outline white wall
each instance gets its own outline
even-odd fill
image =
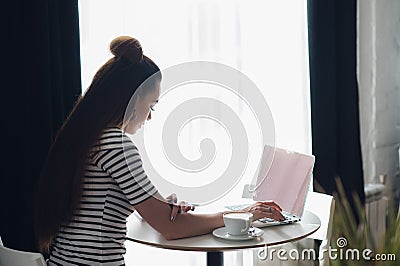
[[[377,182],[380,174],[387,174],[389,186],[393,185],[393,189],[398,189],[400,176],[399,171],[399,157],[398,150],[400,142],[400,0],[358,0],[358,67],[360,102],[360,113],[361,139],[364,168],[364,177],[365,183]]]

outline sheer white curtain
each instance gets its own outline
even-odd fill
[[[184,62],[196,60],[208,60],[225,64],[238,69],[255,82],[266,98],[274,118],[276,135],[276,145],[301,152],[311,153],[311,131],[309,93],[306,0],[267,1],[263,0],[248,1],[242,0],[190,0],[171,0],[167,1],[157,0],[138,1],[134,0],[80,0],[81,48],[83,87],[88,87],[95,72],[111,55],[108,51],[108,45],[113,38],[119,35],[128,35],[137,38],[142,44],[145,54],[151,58],[163,69]],[[151,259],[163,261],[168,257],[178,265],[205,265],[205,256],[198,253],[181,252],[177,258],[175,251],[167,251],[139,246],[127,242],[128,254],[132,254],[133,262],[144,260],[149,253],[157,253]],[[244,184],[251,182],[245,175],[241,182],[229,194],[232,198],[240,196]],[[249,161],[250,166],[257,165],[257,161]],[[130,259],[126,259],[129,266]]]

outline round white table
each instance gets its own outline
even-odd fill
[[[207,260],[209,264],[216,265],[223,262],[222,255],[222,251],[248,249],[276,245],[299,240],[310,235],[319,229],[321,223],[319,218],[314,214],[306,210],[301,221],[292,224],[263,227],[264,235],[250,240],[242,241],[234,241],[221,239],[209,234],[181,239],[175,240],[166,240],[161,234],[156,231],[147,223],[138,219],[133,214],[128,218],[127,229],[127,239],[139,243],[156,247],[175,250],[198,251],[207,252]]]

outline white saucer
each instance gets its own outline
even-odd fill
[[[228,240],[233,240],[237,241],[250,240],[260,236],[263,235],[264,231],[260,229],[255,227],[254,229],[255,229],[254,233],[252,235],[248,234],[242,235],[231,235],[227,233],[226,227],[222,227],[216,229],[212,232],[214,236],[220,238]]]

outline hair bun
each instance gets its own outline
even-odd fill
[[[142,46],[138,40],[129,36],[119,36],[114,39],[110,44],[110,50],[115,57],[118,58],[123,58],[128,60],[133,63],[138,63],[142,60],[143,56]]]

